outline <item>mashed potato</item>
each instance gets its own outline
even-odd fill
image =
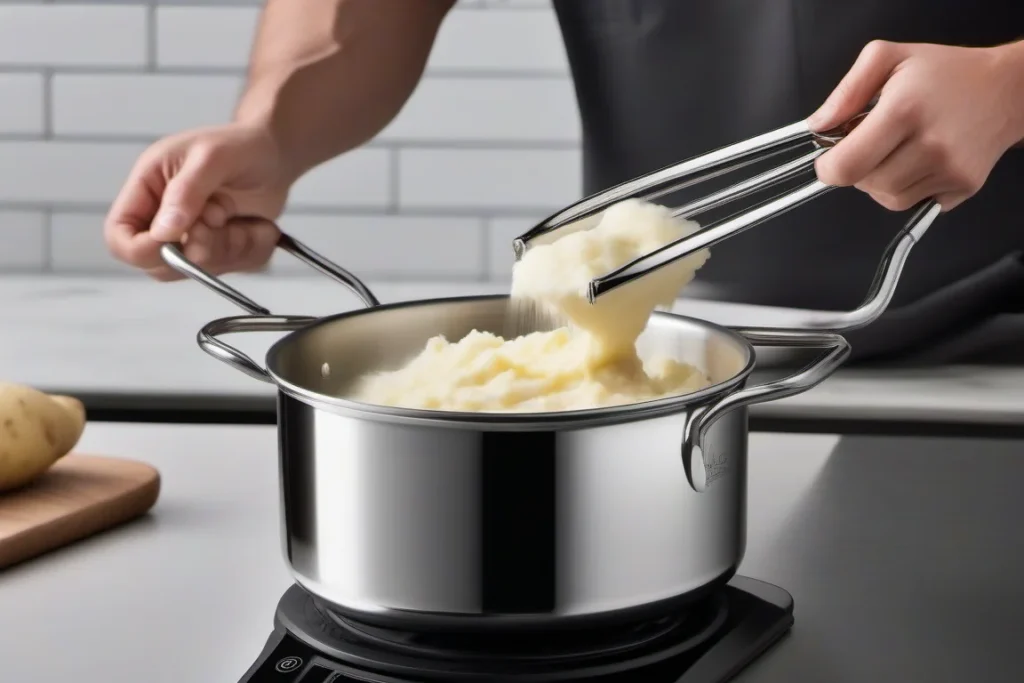
[[[422,352],[398,371],[369,374],[358,381],[348,397],[373,404],[437,410],[476,412],[548,412],[576,410],[632,403],[700,390],[711,382],[696,368],[669,358],[640,359],[635,343],[656,306],[670,306],[710,255],[705,249],[606,294],[593,305],[586,300],[586,286],[593,279],[697,230],[697,223],[675,219],[666,208],[638,200],[627,200],[608,208],[593,228],[567,235],[551,243],[530,248],[513,269],[512,300],[540,306],[570,321],[568,326],[506,340],[491,333],[474,331],[453,344],[442,337],[431,338]]]
[[[635,342],[645,327],[652,313],[658,306],[671,307],[683,287],[692,281],[697,271],[709,259],[709,251],[702,250],[604,294],[592,304],[587,300],[587,289],[590,281],[617,269],[638,258],[695,232],[700,227],[695,222],[676,219],[666,207],[630,198],[604,210],[599,222],[591,229],[569,234],[553,242],[531,248],[514,267],[511,295],[515,299],[538,302],[550,311],[566,317],[589,337],[588,362],[595,366],[635,355]]]

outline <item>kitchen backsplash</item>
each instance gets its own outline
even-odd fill
[[[511,238],[552,210],[580,196],[579,121],[563,48],[551,6],[542,0],[463,0],[446,20],[433,51],[426,76],[399,117],[371,144],[318,167],[296,184],[281,226],[361,275],[380,281],[420,279],[462,280],[507,279],[512,261]],[[138,154],[153,140],[182,129],[227,121],[238,94],[261,3],[235,0],[167,0],[149,5],[125,0],[118,2],[0,3],[0,273],[23,272],[112,275],[129,272],[108,255],[102,237],[102,218]],[[309,272],[283,253],[273,262],[271,271]]]

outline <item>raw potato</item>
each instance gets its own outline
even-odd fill
[[[51,396],[26,386],[0,382],[0,492],[19,488],[35,480],[76,445],[85,427],[85,409],[79,400],[64,396]]]
[[[85,428],[86,416],[84,404],[79,400],[69,396],[55,395],[48,396],[65,410],[69,419],[59,421],[58,428],[60,429],[58,450],[61,458],[69,452],[78,442]]]

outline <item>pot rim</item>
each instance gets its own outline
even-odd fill
[[[495,294],[412,300],[387,304],[320,317],[311,323],[282,337],[270,347],[265,356],[266,370],[281,393],[316,408],[340,415],[396,424],[501,431],[537,431],[588,428],[634,422],[678,413],[692,407],[705,404],[742,386],[752,371],[756,362],[755,350],[749,340],[730,328],[701,319],[665,311],[655,311],[651,317],[680,319],[728,337],[746,352],[746,361],[743,368],[731,378],[693,392],[623,405],[568,411],[517,413],[475,412],[417,409],[378,405],[322,394],[299,386],[282,378],[274,369],[279,355],[296,337],[333,322],[389,310],[417,307],[430,304],[510,299],[509,295]]]

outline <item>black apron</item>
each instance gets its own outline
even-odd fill
[[[554,0],[575,82],[582,122],[585,193],[589,194],[666,165],[805,118],[821,104],[871,39],[984,46],[1010,42],[1024,37],[1024,1],[1015,0]],[[849,335],[856,359],[939,362],[995,360],[1003,349],[1018,349],[1015,360],[1024,360],[1024,259],[1024,226],[1020,201],[1024,194],[1024,151],[1010,150],[997,165],[980,194],[941,217],[910,256],[891,306],[880,321]],[[883,251],[910,214],[889,212],[857,189],[842,188],[715,247],[699,278],[719,300],[788,307],[837,310],[855,308],[865,295]],[[714,188],[702,184],[700,195]]]

